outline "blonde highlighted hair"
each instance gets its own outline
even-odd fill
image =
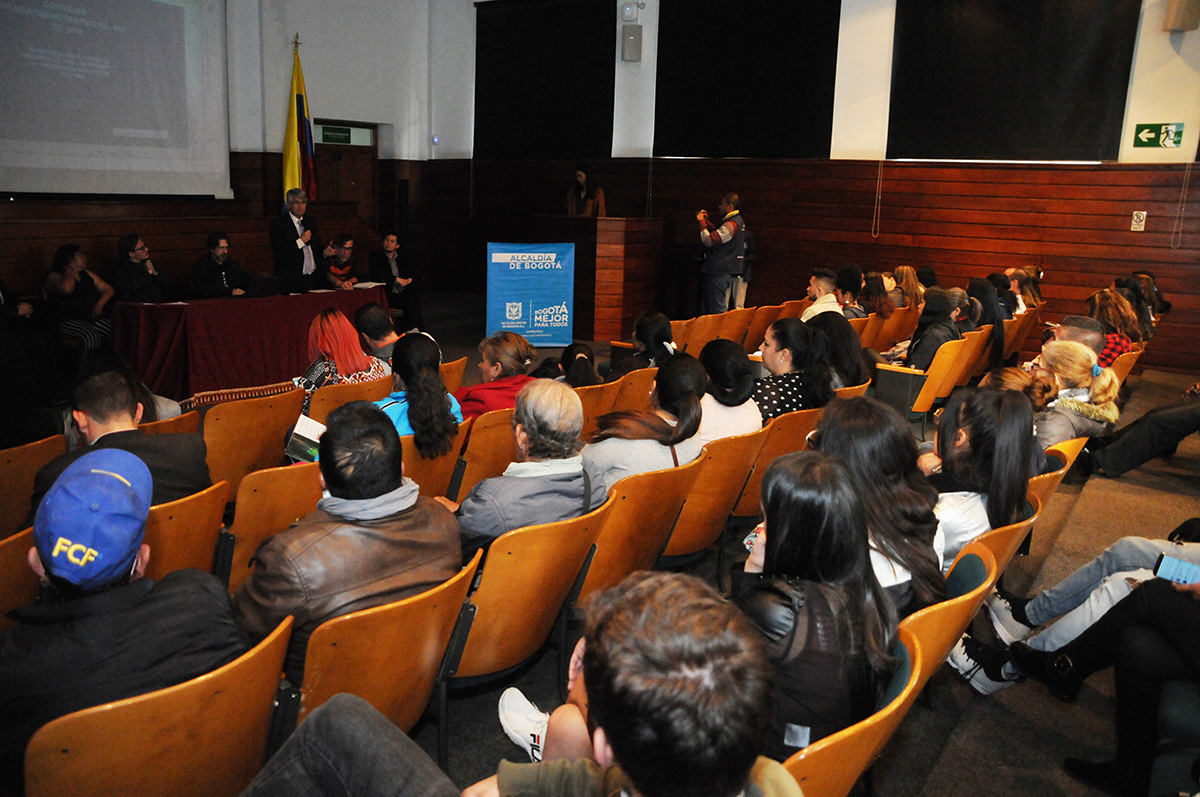
[[[1086,388],[1089,392],[1089,402],[1096,405],[1108,404],[1116,399],[1120,386],[1120,381],[1110,367],[1099,369],[1099,375],[1094,376],[1097,359],[1095,352],[1079,343],[1071,341],[1051,341],[1042,348],[1042,363],[1058,377],[1059,382],[1066,388]]]
[[[501,365],[501,377],[507,377],[526,374],[537,355],[536,349],[522,336],[509,331],[501,331],[483,340],[478,347],[482,355],[490,362]]]

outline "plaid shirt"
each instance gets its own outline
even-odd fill
[[[1104,367],[1109,367],[1118,356],[1122,354],[1133,350],[1133,345],[1131,340],[1126,336],[1120,333],[1111,333],[1106,335],[1106,344],[1098,359],[1099,366]]]

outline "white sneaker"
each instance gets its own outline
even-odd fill
[[[993,589],[984,602],[993,627],[1000,640],[1009,647],[1016,642],[1025,640],[1036,630],[1014,618],[1011,604],[1007,596]]]
[[[989,695],[1012,685],[1015,681],[1006,679],[1003,674],[1003,666],[1006,655],[1001,651],[995,651],[980,644],[968,635],[964,635],[956,644],[950,653],[947,662],[980,694]]]
[[[527,699],[519,689],[510,687],[503,692],[499,700],[498,713],[501,725],[509,739],[526,751],[533,763],[541,760],[545,733],[548,723],[549,715],[540,711],[537,706]]]

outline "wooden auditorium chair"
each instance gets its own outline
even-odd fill
[[[305,392],[298,387],[286,393],[227,402],[212,407],[205,415],[202,427],[207,450],[207,460],[212,480],[217,481],[229,481],[231,494],[235,500],[242,480],[249,472],[284,465],[284,449],[288,433],[298,420],[302,408]]]
[[[265,469],[249,473],[243,481],[230,532],[235,540],[230,564],[229,591],[234,592],[249,577],[251,558],[265,539],[287,529],[301,518],[315,510],[322,495],[318,463],[304,463],[295,465]]]
[[[5,486],[0,492],[0,540],[26,527],[29,518],[34,488],[34,478],[39,469],[68,450],[65,435],[55,435],[32,443],[0,451],[0,483]]]

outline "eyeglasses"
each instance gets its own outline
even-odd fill
[[[147,246],[143,244],[143,245],[137,247],[132,251],[148,251],[148,246]]]

